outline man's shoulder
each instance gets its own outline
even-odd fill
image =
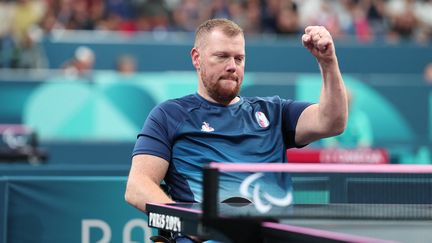
[[[167,111],[178,110],[182,110],[189,111],[194,108],[199,107],[201,102],[198,100],[194,94],[189,94],[191,95],[184,96],[179,98],[171,99],[165,101],[161,103],[157,106],[160,109]]]
[[[263,97],[256,96],[254,97],[243,97],[244,101],[252,104],[255,103],[263,103],[261,102],[268,103],[276,103],[278,104],[282,102],[284,100],[277,95],[273,96]]]

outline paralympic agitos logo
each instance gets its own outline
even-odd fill
[[[271,195],[265,191],[261,192],[261,185],[257,181],[254,185],[253,183],[265,175],[262,173],[255,173],[245,178],[245,179],[241,184],[239,189],[242,196],[249,198],[251,198],[257,210],[261,213],[265,213],[269,211],[272,207],[272,205],[283,207],[288,206],[292,203],[293,199],[292,191],[290,189],[287,193],[286,196],[282,198],[278,198]],[[249,194],[249,189],[253,185],[252,196]]]

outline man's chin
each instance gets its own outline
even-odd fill
[[[216,94],[213,98],[214,99],[218,102],[220,103],[227,104],[231,102],[233,100],[238,96],[238,92],[232,91],[234,90],[230,90],[225,92],[220,92]]]
[[[219,84],[219,91],[225,93],[234,93],[239,89],[238,84],[236,81],[230,80],[226,80],[228,81],[224,81],[220,83]]]

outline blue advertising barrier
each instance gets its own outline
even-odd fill
[[[149,237],[153,232],[147,225],[147,218],[144,213],[127,204],[124,199],[124,193],[126,182],[126,177],[87,177],[67,176],[59,177],[53,176],[49,177],[37,176],[18,176],[16,177],[4,177],[0,182],[0,190],[6,191],[3,183],[7,182],[6,193],[1,194],[9,196],[2,199],[2,209],[7,208],[7,210],[2,210],[2,216],[6,216],[6,220],[2,217],[2,232],[7,233],[0,241],[6,243],[37,243],[53,243],[58,242],[69,243],[95,243],[122,242],[127,243],[150,242]]]
[[[5,243],[6,241],[6,237],[7,231],[6,224],[7,216],[6,218],[7,212],[7,197],[8,199],[7,190],[7,181],[4,177],[0,177],[0,195],[2,195],[0,198],[0,243]]]

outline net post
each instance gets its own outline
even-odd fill
[[[213,218],[213,219],[217,217],[218,213],[218,200],[219,178],[219,170],[208,165],[204,167],[203,174],[203,202],[202,207],[203,213],[203,217],[209,219]]]

